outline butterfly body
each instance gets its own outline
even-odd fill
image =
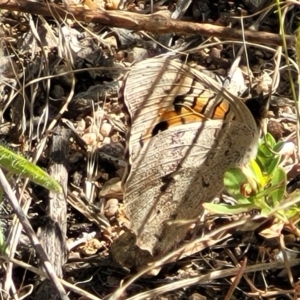
[[[131,228],[136,235],[136,243],[142,249],[146,249],[154,256],[160,256],[172,249],[183,239],[190,225],[203,211],[202,204],[213,199],[222,189],[224,172],[229,168],[244,164],[255,156],[259,129],[251,113],[243,102],[208,76],[181,63],[163,58],[164,59],[151,59],[135,65],[124,80],[122,99],[129,113],[130,129],[127,147],[129,166],[124,181],[124,202],[127,215],[131,221]]]

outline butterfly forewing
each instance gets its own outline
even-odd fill
[[[149,250],[152,255],[161,255],[173,247],[183,239],[190,225],[190,221],[198,217],[202,211],[202,203],[209,201],[222,189],[223,175],[228,168],[236,166],[248,161],[254,150],[259,131],[251,114],[247,108],[240,100],[210,77],[181,63],[165,59],[152,59],[136,64],[128,74],[124,82],[123,91],[124,101],[130,116],[131,125],[127,147],[128,151],[130,168],[124,184],[124,201],[127,216],[131,219],[132,230],[137,234],[137,242],[140,247]]]

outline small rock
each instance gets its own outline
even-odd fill
[[[110,134],[112,130],[112,125],[110,123],[104,122],[106,123],[103,123],[101,127],[100,132],[104,137],[108,137]]]
[[[109,137],[105,137],[102,142],[102,145],[106,144],[110,144],[111,143],[111,139]]]
[[[104,210],[104,213],[106,217],[110,217],[115,216],[119,208],[119,204],[118,199],[114,198],[107,200]]]
[[[101,143],[102,146],[104,139],[103,135],[99,133],[97,137],[97,141]]]
[[[86,144],[90,146],[90,145],[94,145],[97,139],[96,133],[87,133],[83,135],[82,138],[86,143]]]

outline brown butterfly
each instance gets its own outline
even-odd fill
[[[128,158],[128,167],[127,174],[124,178],[124,201],[126,214],[131,222],[131,229],[136,237],[136,243],[139,248],[148,251],[152,257],[159,257],[174,248],[183,240],[190,226],[203,212],[202,203],[212,200],[222,189],[224,172],[229,168],[240,166],[256,155],[257,143],[260,132],[259,125],[262,109],[258,101],[252,99],[246,106],[234,93],[239,87],[236,77],[240,78],[239,68],[228,87],[224,87],[217,81],[206,74],[177,61],[164,58],[154,58],[135,64],[124,79],[120,99],[128,114],[130,127],[127,146]],[[256,120],[247,105],[256,111]]]

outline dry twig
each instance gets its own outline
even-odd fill
[[[19,220],[28,236],[37,253],[39,254],[41,262],[46,271],[47,275],[51,280],[56,289],[60,296],[64,300],[70,300],[66,293],[62,285],[59,281],[58,278],[53,270],[53,267],[50,262],[45,251],[41,245],[26,216],[23,212],[20,206],[16,197],[7,181],[5,175],[0,168],[0,183],[10,203],[19,219]]]
[[[171,19],[169,12],[164,11],[146,15],[124,11],[106,11],[85,9],[81,7],[71,6],[64,8],[54,4],[49,4],[39,3],[39,5],[33,2],[22,0],[0,0],[0,9],[7,9],[13,11],[38,14],[45,16],[50,16],[58,19],[73,18],[78,21],[98,23],[104,25],[133,30],[142,30],[154,33],[167,33],[171,32],[179,34],[185,34],[189,35],[193,34],[223,38],[240,41],[244,35],[246,41],[260,44],[277,45],[282,45],[282,35],[265,32],[259,32],[248,30],[242,31],[242,30],[219,26],[211,24],[203,24],[192,22],[182,21]],[[286,35],[286,43],[289,48],[294,47],[295,43],[295,37]]]

